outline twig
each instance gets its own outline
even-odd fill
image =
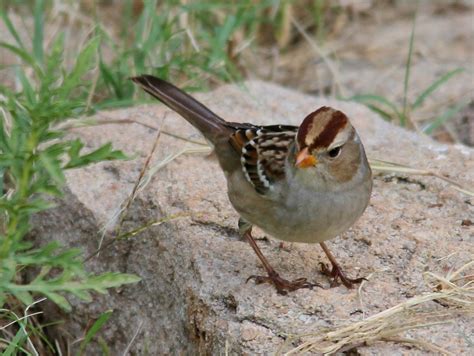
[[[104,121],[91,119],[75,120],[61,126],[59,127],[63,130],[70,130],[76,128],[92,126],[98,126],[112,124],[137,124],[150,129],[154,130],[158,130],[158,127],[141,122],[137,120],[131,119],[111,119],[106,117],[102,115],[105,120]],[[161,129],[161,133],[171,137],[198,145],[207,146],[207,143],[186,138],[170,132]]]
[[[342,87],[338,72],[333,62],[329,58],[327,53],[325,53],[317,43],[311,38],[307,32],[295,18],[291,16],[291,21],[297,30],[309,44],[314,51],[321,57],[326,64],[328,68],[334,79],[334,81],[339,93],[337,93],[343,97],[346,97],[344,88]]]
[[[115,233],[116,236],[120,236],[120,233],[125,215],[133,200],[136,198],[139,185],[150,163],[151,158],[155,152],[156,148],[157,148],[161,133],[161,127],[166,118],[166,113],[162,120],[159,128],[154,142],[150,152],[141,170],[137,180],[134,185],[131,194],[127,198],[124,203],[121,204],[121,208],[115,213],[113,214],[108,224],[107,222],[102,230],[99,246],[97,249],[97,254],[100,254],[102,244],[104,240],[106,231],[106,227],[109,225],[110,221],[114,221],[118,217],[119,220],[116,226]],[[89,259],[87,257],[86,261]]]
[[[157,135],[151,150],[141,170],[138,178],[133,188],[131,193],[125,201],[125,202],[121,204],[121,208],[116,212],[112,216],[102,229],[101,237],[99,243],[97,254],[100,253],[102,244],[106,234],[107,228],[110,224],[118,218],[118,223],[116,224],[115,235],[119,237],[125,214],[126,212],[135,198],[136,197],[138,188],[153,155],[156,149],[161,133],[161,127],[163,123],[166,118],[166,112],[165,116],[161,122],[159,127],[157,131]],[[88,257],[86,261],[90,258]]]
[[[431,176],[444,181],[450,184],[455,189],[463,193],[474,197],[474,191],[466,188],[457,182],[438,173],[432,171],[421,169],[414,168],[400,164],[381,160],[375,159],[369,159],[370,166],[375,170],[390,172],[412,174],[414,175]]]
[[[131,193],[126,201],[121,213],[119,219],[116,230],[116,235],[119,236],[122,228],[124,217],[125,219],[125,214],[129,208],[131,204],[136,198],[138,189],[143,178],[149,166],[151,159],[156,151],[161,133],[161,127],[166,119],[167,111],[164,117],[160,124],[160,127],[158,128],[156,137],[153,144],[152,148],[149,153],[141,170],[138,178],[133,188]]]
[[[144,321],[142,320],[139,325],[131,340],[130,341],[123,352],[123,354],[121,355],[125,356],[127,355],[129,350],[139,333],[140,333],[144,323]]]
[[[88,261],[92,258],[97,255],[102,251],[106,249],[119,240],[129,239],[127,238],[133,237],[146,230],[154,226],[158,226],[166,222],[181,218],[190,216],[192,213],[179,213],[181,214],[176,214],[168,216],[158,220],[153,221],[127,232],[115,237],[112,237],[109,241],[102,244],[99,248],[84,259],[84,263]],[[197,215],[194,212],[193,215]]]

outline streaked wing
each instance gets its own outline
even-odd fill
[[[298,128],[294,126],[279,125],[265,126],[258,126],[250,124],[238,124],[230,123],[235,130],[230,139],[230,143],[240,155],[242,168],[244,174],[246,178],[254,187],[259,194],[264,194],[272,190],[274,183],[283,178],[285,174],[285,162],[290,145],[294,142],[296,134]]]

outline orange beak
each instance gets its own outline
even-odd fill
[[[309,153],[308,147],[306,147],[303,149],[297,154],[295,166],[299,168],[304,168],[313,167],[317,164],[317,160],[313,155]]]

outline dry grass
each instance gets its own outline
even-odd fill
[[[161,128],[166,118],[167,111],[161,122],[159,127],[155,127],[133,120],[84,121],[80,126],[92,126],[110,124],[139,124],[157,130],[157,134],[152,147],[146,158],[139,175],[129,195],[120,206],[112,215],[102,229],[102,235],[97,250],[84,259],[87,261],[94,257],[99,255],[101,251],[109,247],[117,240],[132,238],[154,226],[158,226],[169,221],[189,216],[191,213],[174,214],[148,223],[126,232],[122,232],[122,227],[125,216],[131,205],[136,198],[146,187],[156,173],[158,171],[181,155],[192,153],[208,153],[212,150],[206,143],[190,140],[172,133],[164,132]],[[179,151],[166,157],[162,160],[151,166],[151,160],[157,150],[159,141],[161,134],[165,134],[194,145],[190,147],[186,145]],[[114,237],[107,242],[103,243],[106,233],[112,226],[116,226],[114,233]],[[66,130],[79,126],[65,126]],[[196,216],[201,213],[193,211],[192,215]]]
[[[285,353],[280,350],[277,354],[291,355],[311,352],[325,354],[330,354],[362,345],[368,345],[378,342],[385,341],[409,344],[438,354],[453,355],[450,352],[438,346],[426,341],[406,338],[402,336],[406,331],[429,327],[435,325],[453,322],[456,316],[460,314],[474,316],[474,280],[472,274],[461,276],[461,272],[465,272],[474,265],[473,260],[455,271],[445,276],[440,276],[430,272],[424,274],[425,279],[431,291],[411,298],[393,307],[357,322],[340,326],[330,329],[318,330],[310,334],[296,336],[288,339],[281,349],[296,339],[305,339],[300,345]],[[445,307],[442,311],[430,302],[435,302]]]

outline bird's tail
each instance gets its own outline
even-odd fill
[[[186,119],[190,123],[200,131],[207,139],[213,143],[224,133],[228,131],[225,121],[202,104],[192,97],[168,82],[150,75],[141,75],[130,79],[141,86],[145,91],[159,100]]]

